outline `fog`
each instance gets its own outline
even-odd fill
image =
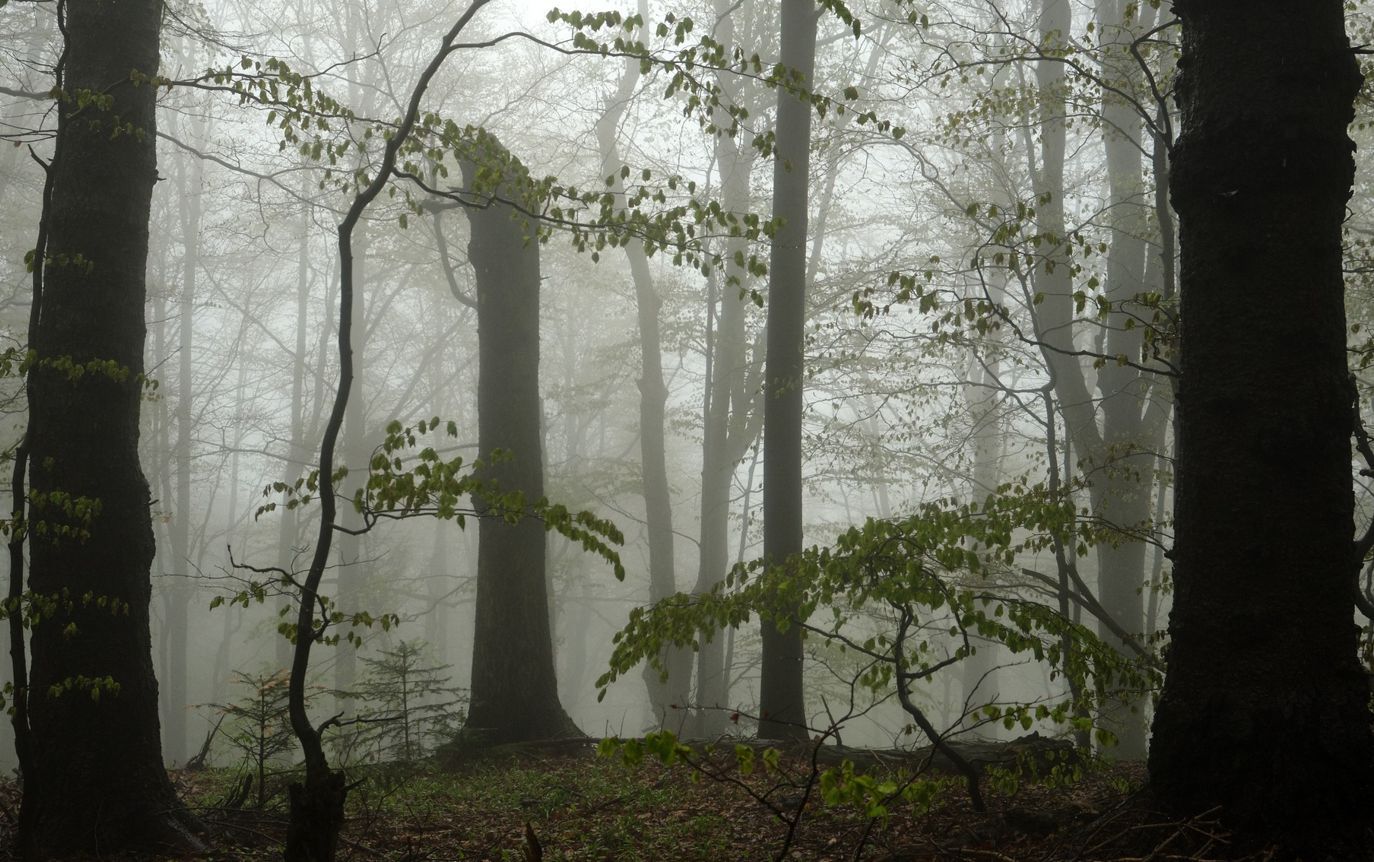
[[[351,503],[391,423],[441,422],[418,436],[442,458],[478,459],[478,282],[468,248],[478,205],[452,142],[479,128],[500,142],[542,190],[523,228],[539,267],[539,420],[545,497],[616,524],[625,574],[555,531],[542,533],[558,702],[582,733],[629,736],[664,727],[686,736],[753,733],[761,711],[758,616],[679,657],[666,686],[633,668],[598,689],[631,611],[651,604],[650,532],[671,538],[670,592],[700,593],[764,554],[765,368],[777,113],[778,4],[750,1],[562,5],[494,0],[475,14],[421,100],[424,135],[355,229],[354,384],[335,463],[343,466],[340,525],[323,588],[344,618],[310,663],[311,715],[356,717],[377,709],[383,664],[413,647],[432,685],[422,696],[437,717],[425,754],[463,724],[475,653],[479,518],[364,518]],[[1081,624],[1143,667],[1149,684],[1104,699],[1100,721],[1118,737],[1122,757],[1142,754],[1169,610],[1177,237],[1159,174],[1178,119],[1170,94],[1179,40],[1166,8],[1122,3],[958,2],[924,6],[864,0],[859,34],[834,11],[820,15],[812,86],[801,459],[802,545],[824,547],[869,518],[986,521],[995,494],[1017,525],[1001,539],[965,535],[966,565],[927,561],[948,583],[1006,609],[1033,602]],[[153,502],[152,625],[165,761],[180,766],[206,749],[213,764],[240,760],[223,718],[289,666],[291,644],[279,631],[315,546],[319,501],[290,508],[282,491],[315,469],[338,373],[339,223],[447,28],[467,8],[426,1],[209,3],[166,5],[149,259],[141,455]],[[0,15],[0,335],[22,348],[31,296],[24,254],[34,245],[57,114],[47,97],[59,46],[53,4],[13,2]],[[969,738],[1073,733],[1075,728],[1036,713],[1011,728],[979,711],[985,704],[1061,704],[1072,692],[1053,663],[978,639],[968,656],[950,608],[927,602],[918,621],[924,662],[961,659],[910,686],[910,697],[939,730]],[[847,617],[828,639],[830,607],[817,610],[803,645],[806,724],[847,744],[886,748],[923,743],[890,686],[855,684],[866,668],[854,646],[897,627],[897,606],[834,600]],[[1347,222],[1350,321],[1367,317],[1370,190],[1360,173]],[[662,463],[670,527],[649,512],[644,410],[658,383],[647,377],[646,324],[662,383]],[[22,381],[8,377],[1,440],[10,447],[24,429]],[[411,758],[377,741],[334,742],[344,760]],[[589,25],[578,14],[612,10],[643,17],[644,29]],[[1045,10],[1069,14],[1054,43],[1041,44]],[[1349,345],[1367,359],[1365,335],[1353,331]]]

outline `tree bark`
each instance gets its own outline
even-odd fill
[[[39,357],[31,378],[30,589],[48,608],[33,628],[31,690],[32,760],[25,782],[19,841],[26,858],[45,859],[80,853],[107,853],[123,848],[195,844],[180,821],[184,813],[162,767],[157,696],[149,633],[150,567],[154,551],[149,488],[137,458],[143,369],[145,277],[151,195],[156,175],[153,85],[139,80],[157,74],[161,4],[158,0],[131,0],[119,4],[73,3],[66,6],[66,64],[59,118],[43,301],[32,347]],[[77,510],[83,499],[93,506],[88,527]]]
[[[773,238],[770,262],[767,349],[765,369],[764,466],[764,556],[769,565],[783,565],[802,549],[802,492],[801,459],[804,370],[803,355],[806,308],[806,265],[810,150],[812,106],[809,99],[788,88],[779,87],[774,160],[774,217],[783,220]],[[768,738],[799,738],[808,735],[802,681],[803,652],[800,626],[794,621],[765,619],[762,624],[762,646],[759,735]],[[809,92],[813,84],[818,9],[808,0],[790,0],[781,6],[781,63],[788,75],[796,75],[795,84]]]
[[[1149,768],[1155,793],[1183,814],[1221,806],[1224,820],[1254,836],[1280,840],[1303,858],[1368,858],[1374,766],[1367,684],[1357,660],[1352,594],[1358,566],[1352,548],[1351,396],[1345,353],[1341,228],[1355,170],[1347,130],[1361,78],[1345,33],[1340,0],[1318,0],[1301,8],[1273,0],[1177,0],[1183,50],[1178,90],[1183,122],[1174,162],[1173,200],[1180,217],[1182,342],[1177,421],[1175,583],[1166,684],[1155,717]]]
[[[472,231],[468,251],[475,273],[478,309],[479,365],[478,404],[479,451],[485,462],[479,473],[483,480],[499,484],[499,493],[521,492],[528,504],[544,497],[539,372],[540,343],[539,334],[540,243],[534,238],[535,224],[509,206],[493,198],[467,210]],[[566,736],[579,732],[560,704],[554,668],[546,574],[546,538],[543,524],[528,516],[513,524],[498,517],[481,517],[479,525],[478,581],[469,713],[465,729],[478,743],[493,744]],[[501,171],[503,178],[494,193],[503,200],[524,203],[523,169],[491,135],[480,136],[473,158],[462,160],[464,183],[469,190],[479,186],[478,172]],[[488,187],[474,197],[491,198],[494,191]],[[499,449],[509,457],[492,458]]]

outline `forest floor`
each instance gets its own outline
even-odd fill
[[[983,780],[986,811],[975,811],[961,779],[934,775],[885,774],[874,779],[922,789],[905,802],[891,802],[885,815],[872,816],[861,801],[825,803],[819,779],[807,794],[807,781],[818,776],[806,754],[785,755],[771,768],[758,759],[751,774],[743,774],[729,744],[694,767],[681,763],[665,766],[649,756],[630,767],[617,756],[598,756],[590,746],[531,749],[467,759],[444,767],[434,764],[373,766],[355,772],[339,860],[388,862],[634,860],[725,862],[761,860],[833,860],[1045,862],[1049,860],[1233,859],[1216,824],[1203,821],[1173,822],[1150,811],[1140,791],[1145,775],[1141,764],[1092,765],[1067,782],[1062,774],[1050,780],[1004,774]],[[284,776],[269,778],[261,808],[254,784],[248,798],[223,804],[245,786],[245,772],[212,769],[172,774],[183,798],[209,826],[212,849],[201,858],[209,860],[279,859],[286,825]],[[9,848],[17,800],[12,784],[0,790],[0,847]]]

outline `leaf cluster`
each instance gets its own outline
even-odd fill
[[[972,655],[976,638],[1000,642],[1010,653],[1050,664],[1052,678],[1067,676],[1084,697],[1105,697],[1114,691],[1147,687],[1149,671],[1124,659],[1086,627],[1062,616],[1056,606],[1038,601],[1033,590],[1003,583],[1019,554],[1044,549],[1058,539],[1085,548],[1103,538],[1098,529],[1078,519],[1070,499],[1037,486],[1008,486],[982,506],[945,501],[923,505],[915,514],[896,520],[872,519],[839,535],[830,547],[813,547],[777,566],[757,561],[737,567],[719,587],[701,597],[678,594],[649,608],[632,610],[627,626],[617,634],[609,670],[596,682],[603,695],[609,684],[643,661],[663,671],[659,656],[668,644],[695,649],[699,637],[710,638],[725,627],[739,627],[756,616],[783,629],[799,624],[806,634],[865,660],[857,682],[876,693],[931,680],[934,674]],[[1036,720],[1071,722],[1083,714],[1086,703],[992,705],[986,719],[1027,727]]]

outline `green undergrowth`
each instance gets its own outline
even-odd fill
[[[785,753],[774,767],[741,774],[737,752],[724,745],[713,762],[716,778],[682,762],[666,765],[650,757],[630,766],[618,757],[597,757],[587,748],[488,755],[445,767],[434,763],[369,765],[350,770],[351,791],[339,859],[524,861],[527,824],[541,845],[544,862],[669,859],[679,862],[774,859],[785,844],[789,860],[885,859],[934,842],[946,848],[995,850],[1016,859],[1057,859],[1047,842],[1109,808],[1140,780],[1138,767],[1090,767],[1077,782],[1027,777],[992,781],[988,813],[973,812],[959,782],[926,775],[937,794],[889,803],[877,818],[859,795],[823,791],[818,782],[803,806],[799,786],[785,784],[782,775],[806,781],[810,758]],[[286,822],[285,773],[270,779],[265,807],[217,808],[242,780],[233,769],[210,769],[174,775],[184,800],[211,826],[212,860],[278,859]],[[897,771],[871,775],[875,783],[900,786],[911,777]],[[801,813],[795,830],[759,799],[761,795],[784,811]],[[1018,825],[1024,811],[1037,812],[1028,829]]]

